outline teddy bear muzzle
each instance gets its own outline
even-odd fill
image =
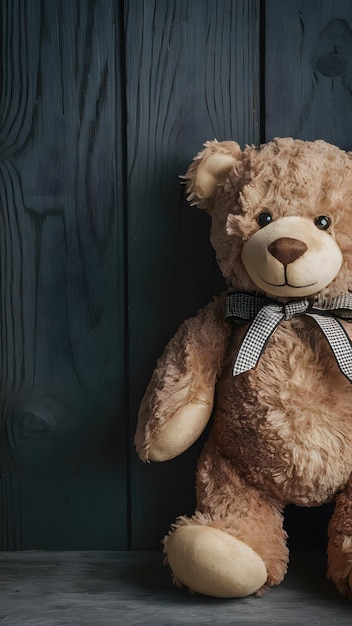
[[[336,241],[329,232],[318,229],[312,219],[295,216],[287,216],[274,221],[253,234],[243,246],[242,255],[242,260],[248,274],[257,287],[269,295],[284,297],[299,297],[313,295],[329,285],[337,275],[342,265],[342,253]]]

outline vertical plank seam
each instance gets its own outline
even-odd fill
[[[260,143],[264,143],[266,140],[266,69],[266,0],[260,0],[259,5],[259,71],[260,75],[259,78],[259,105],[260,109],[259,116],[259,133]]]
[[[124,261],[123,272],[124,313],[123,311],[124,341],[123,347],[124,353],[124,405],[126,409],[125,440],[126,457],[125,461],[126,483],[126,549],[131,551],[131,530],[132,522],[131,499],[131,418],[129,395],[130,390],[129,359],[129,317],[128,313],[129,305],[128,266],[128,215],[127,172],[127,101],[126,84],[127,80],[126,73],[126,39],[125,28],[126,4],[125,0],[121,0],[117,3],[118,45],[116,55],[118,60],[120,81],[116,83],[119,85],[118,104],[120,111],[118,129],[121,137],[116,137],[116,144],[121,152],[117,157],[120,161],[121,190],[119,196],[122,207],[120,209],[123,246],[123,257]]]

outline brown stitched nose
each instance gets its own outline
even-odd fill
[[[268,249],[271,255],[278,259],[281,263],[285,266],[295,261],[303,255],[308,249],[306,244],[302,241],[292,238],[287,237],[283,237],[276,240],[269,245]]]

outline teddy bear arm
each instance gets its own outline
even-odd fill
[[[352,599],[352,476],[342,492],[337,495],[335,508],[329,526],[328,561],[328,577],[333,580],[341,594]]]
[[[198,438],[206,427],[213,409],[215,383],[221,369],[222,361],[229,332],[229,328],[223,317],[223,308],[220,301],[215,301],[202,309],[196,316],[183,323],[169,343],[159,360],[140,406],[135,441],[137,452],[143,461],[162,461],[174,458],[189,448]]]

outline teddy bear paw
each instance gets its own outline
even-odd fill
[[[175,582],[184,584],[192,590],[201,594],[217,597],[243,597],[253,594],[266,584],[267,576],[266,566],[260,556],[248,545],[223,531],[209,526],[197,525],[187,525],[179,528],[168,537],[166,544],[166,550],[168,561],[174,576]]]

